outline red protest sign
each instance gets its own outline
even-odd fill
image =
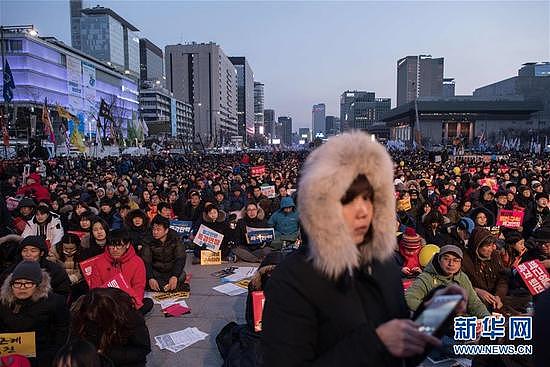
[[[524,215],[524,211],[514,210],[507,210],[499,209],[497,219],[496,225],[512,229],[517,229],[522,226]]]
[[[112,279],[103,284],[102,288],[117,288],[123,291],[132,297],[136,302],[137,303],[138,302],[138,298],[134,290],[130,287],[125,279],[122,274],[123,273],[117,273]]]
[[[89,286],[91,286],[91,279],[93,274],[95,262],[103,255],[101,254],[86,260],[80,262],[79,266],[80,266],[84,279],[85,279]]]
[[[516,269],[520,275],[532,295],[536,295],[542,292],[546,289],[550,287],[550,276],[547,270],[539,260],[532,260],[519,264]]]
[[[497,192],[498,190],[498,184],[496,178],[486,178],[478,180],[478,182],[480,186],[486,186],[490,187],[492,191]]]
[[[255,291],[251,293],[252,297],[253,314],[254,324],[254,332],[258,332],[262,330],[262,317],[265,300],[264,291]]]
[[[264,174],[265,174],[265,165],[261,165],[263,166],[257,166],[251,167],[250,172],[251,170],[251,176],[260,176]]]

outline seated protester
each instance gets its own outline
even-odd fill
[[[511,231],[506,234],[505,239],[505,247],[506,259],[503,258],[503,263],[507,268],[512,269],[516,267],[520,264],[524,262],[536,259],[537,257],[534,250],[526,247],[524,239],[520,233],[516,231]]]
[[[260,263],[271,252],[271,248],[265,245],[265,243],[256,245],[248,243],[247,232],[247,228],[267,228],[269,227],[265,218],[263,209],[259,207],[255,202],[249,202],[243,211],[241,219],[238,219],[236,228],[237,240],[237,247],[233,248],[233,253],[241,260],[247,262]]]
[[[168,220],[161,216],[156,216],[151,223],[152,240],[148,246],[144,246],[142,250],[142,256],[146,269],[146,275],[148,283],[148,288],[154,291],[163,291],[188,290],[189,286],[185,283],[186,275],[184,268],[186,261],[186,255],[185,248],[176,232],[169,228],[170,224]]]
[[[423,244],[423,239],[416,233],[415,229],[411,227],[407,227],[398,244],[398,248],[395,254],[395,258],[396,262],[401,269],[401,274],[402,278],[414,278],[422,272],[419,259],[419,254]]]
[[[61,265],[58,264],[47,259],[49,252],[43,238],[39,236],[30,236],[23,239],[19,245],[20,251],[19,253],[22,260],[31,261],[35,261],[39,263],[41,268],[48,272],[51,279],[50,281],[53,292],[68,298],[71,289],[69,277]],[[11,272],[12,268],[7,273]]]
[[[53,367],[105,367],[109,366],[112,367],[112,362],[108,361],[97,352],[97,348],[92,344],[86,341],[78,339],[75,339],[64,345],[58,352],[53,363]]]
[[[470,218],[473,220],[476,227],[491,227],[495,225],[495,219],[491,212],[487,209],[483,207],[480,207],[476,208],[471,211]]]
[[[193,240],[202,224],[212,230],[224,235],[222,243],[220,246],[222,253],[228,254],[227,244],[228,238],[227,240],[228,226],[225,222],[226,216],[224,212],[219,211],[215,204],[207,203],[204,208],[201,220],[196,222],[193,224],[192,233],[190,239]],[[194,258],[195,263],[200,263],[200,251],[206,248],[203,246],[195,246],[194,250],[195,260]]]
[[[36,209],[34,217],[28,221],[24,231],[21,235],[24,238],[30,236],[42,236],[44,239],[48,249],[53,245],[54,245],[61,241],[64,231],[60,221],[58,217],[52,213],[50,211],[49,207],[44,205],[39,205]]]
[[[103,198],[100,202],[100,210],[98,216],[106,222],[109,228],[111,228],[113,224],[114,207],[112,202],[111,200],[107,198]]]
[[[470,236],[473,231],[475,227],[474,221],[470,218],[466,217],[461,218],[456,226],[446,227],[447,240],[446,244],[451,244],[459,247],[464,251],[468,248],[468,244]]]
[[[446,286],[455,283],[464,289],[468,295],[467,314],[479,318],[491,315],[486,307],[477,295],[468,277],[461,269],[463,257],[463,252],[459,247],[452,245],[446,245],[441,248],[439,254],[435,255],[430,263],[426,266],[422,272],[405,292],[405,298],[408,306],[412,311],[416,311],[429,295],[437,288]]]
[[[62,266],[69,278],[71,286],[71,300],[75,300],[80,296],[84,294],[88,291],[88,286],[83,277],[81,271],[79,264],[82,259],[83,253],[80,238],[74,234],[65,234],[60,242],[56,246],[51,249],[48,259]]]
[[[545,226],[533,232],[533,235],[529,241],[530,245],[529,248],[533,250],[533,252],[538,260],[540,260],[545,267],[550,270],[550,227]]]
[[[171,206],[167,203],[165,202],[160,202],[157,206],[157,214],[162,216],[172,221],[175,217],[174,213]]]
[[[0,333],[35,332],[36,358],[30,358],[33,367],[50,367],[58,349],[62,347],[67,338],[70,318],[69,311],[62,296],[50,292],[51,287],[49,274],[41,269],[38,263],[34,261],[23,261],[14,268],[12,273],[4,280],[0,293]]]
[[[105,247],[108,241],[109,231],[110,230],[108,225],[102,218],[96,217],[92,222],[91,230],[89,236],[82,238],[82,246],[85,249],[84,254],[84,258],[87,259],[101,254],[105,251]]]
[[[130,212],[126,218],[126,227],[130,236],[130,241],[132,245],[136,251],[136,253],[141,254],[142,249],[144,245],[149,243],[152,239],[151,232],[149,228],[149,220],[145,213],[140,209],[135,209]]]
[[[424,232],[419,233],[426,241],[426,243],[433,244],[438,246],[442,246],[446,244],[446,240],[445,235],[441,232],[444,222],[444,218],[442,214],[437,210],[433,209],[427,213],[424,218],[422,227]]]
[[[236,184],[232,186],[231,191],[229,195],[229,211],[238,211],[243,209],[245,204],[246,198],[241,188],[238,184]]]
[[[103,287],[118,274],[121,274],[130,288],[129,294],[134,300],[135,306],[144,314],[148,313],[153,307],[153,301],[148,298],[144,298],[144,294],[146,279],[146,274],[144,262],[135,252],[134,248],[131,244],[129,234],[125,229],[112,231],[107,245],[105,251],[93,265],[92,274],[90,280],[90,288],[94,288]]]
[[[293,242],[297,240],[299,236],[299,218],[297,209],[293,199],[287,196],[281,200],[281,207],[276,212],[272,214],[268,221],[268,225],[275,229],[275,241],[272,242],[271,247],[275,249],[280,249],[283,241],[288,241]],[[318,214],[322,216],[322,213]]]
[[[130,211],[130,206],[127,204],[122,204],[118,209],[113,215],[112,219],[112,223],[111,230],[118,230],[123,228],[124,226],[125,219],[128,214]]]
[[[43,202],[50,203],[50,194],[47,188],[41,185],[41,176],[37,173],[32,173],[27,177],[26,184],[21,187],[17,190],[16,195],[28,196],[34,198],[38,202]]]
[[[535,193],[535,203],[532,207],[525,209],[525,216],[523,222],[523,234],[524,238],[529,238],[535,230],[542,227],[544,222],[548,218],[550,213],[550,209],[548,208],[549,198],[548,194],[544,193]]]
[[[85,213],[90,211],[89,205],[82,201],[80,201],[74,206],[73,211],[69,214],[68,223],[68,229],[76,231],[80,230],[80,222],[81,216]]]
[[[215,199],[214,204],[221,210],[227,213],[230,211],[230,201],[225,198],[225,194],[221,191],[219,191],[215,193]]]
[[[68,222],[68,218],[72,210],[72,205],[63,203],[63,200],[55,196],[55,199],[52,198],[51,205],[51,212],[58,216],[61,222],[63,228],[69,228]]]
[[[186,221],[191,221],[194,223],[200,219],[203,211],[203,206],[201,200],[201,196],[199,192],[194,190],[189,193],[189,200],[183,205],[181,210],[176,213],[178,219]]]
[[[134,307],[134,302],[128,294],[117,288],[94,288],[86,295],[78,299],[71,309],[71,333],[70,340],[80,339],[92,343],[99,354],[103,355],[113,362],[115,367],[146,367],[146,357],[151,351],[149,332],[143,317]]]
[[[17,209],[13,214],[13,224],[14,228],[18,234],[22,234],[26,227],[28,221],[32,220],[37,204],[33,199],[28,197],[23,197],[19,203]]]
[[[74,231],[79,232],[89,233],[91,230],[92,221],[96,216],[90,211],[85,211],[80,217],[80,218],[78,226]]]
[[[503,300],[508,292],[508,278],[496,248],[496,240],[486,228],[476,227],[472,233],[467,251],[464,257],[462,267],[463,271],[467,274],[477,294],[480,298],[488,307],[489,311],[500,311],[503,307]]]
[[[160,202],[160,197],[158,193],[155,193],[151,194],[151,200],[146,209],[146,213],[149,219],[152,220],[158,213],[158,205]]]

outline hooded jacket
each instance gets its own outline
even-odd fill
[[[25,332],[35,331],[36,335],[36,346],[37,358],[31,358],[34,367],[50,367],[56,353],[65,343],[67,339],[70,319],[69,311],[63,297],[51,292],[50,277],[46,271],[42,270],[42,281],[31,298],[24,300],[16,300],[11,285],[11,273],[4,281],[0,291],[0,332],[4,333]]]
[[[288,235],[297,233],[298,229],[299,214],[295,207],[294,201],[291,197],[287,196],[281,200],[281,205],[280,209],[273,213],[269,219],[268,224],[275,229],[276,235]],[[289,207],[293,207],[293,211],[289,213],[285,213],[284,209]]]
[[[93,264],[93,268],[90,283],[90,289],[102,287],[109,281],[114,278],[117,274],[121,273],[128,285],[132,291],[129,295],[133,297],[137,309],[143,307],[143,299],[146,281],[146,274],[144,262],[136,253],[132,245],[128,249],[119,259],[114,259],[111,255],[106,245],[105,251]]]
[[[493,251],[490,259],[482,259],[478,252],[480,245],[492,236],[490,232],[484,228],[476,227],[472,233],[469,240],[469,245],[464,255],[462,270],[467,274],[474,288],[484,289],[494,295],[498,296],[502,299],[507,295],[508,289],[508,281],[504,267],[497,251]]]
[[[50,194],[47,188],[41,185],[41,176],[37,173],[32,173],[28,176],[34,180],[35,180],[35,183],[28,185],[24,185],[17,190],[16,195],[26,196],[34,198],[38,202],[44,201],[49,203],[51,199]]]
[[[408,305],[411,310],[416,311],[426,296],[432,292],[432,290],[441,286],[447,286],[451,284],[456,284],[463,288],[467,292],[468,296],[467,313],[472,316],[480,318],[490,315],[486,307],[476,294],[468,277],[462,270],[452,276],[444,275],[438,260],[437,254],[432,261],[416,279],[406,291],[405,296]]]
[[[309,239],[307,246],[302,245],[300,250],[289,256],[277,267],[265,289],[266,300],[263,315],[262,350],[265,367],[310,365],[321,366],[403,366],[405,361],[392,356],[376,334],[376,327],[395,318],[407,318],[409,313],[404,298],[399,269],[391,258],[396,248],[395,227],[395,198],[393,190],[393,164],[387,152],[367,134],[356,132],[334,137],[311,153],[303,166],[298,195],[298,205],[300,209],[300,220]],[[359,174],[365,174],[374,190],[372,231],[363,244],[356,246],[343,218],[341,199]],[[421,361],[409,361],[416,366]]]

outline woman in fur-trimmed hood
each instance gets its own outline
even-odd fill
[[[422,360],[428,343],[438,344],[438,340],[419,332],[417,326],[408,319],[409,313],[404,299],[399,267],[391,260],[396,247],[395,224],[395,199],[393,185],[393,164],[383,146],[372,140],[368,134],[353,132],[334,137],[311,153],[303,166],[298,192],[298,207],[306,241],[300,250],[289,256],[275,269],[265,290],[265,308],[263,314],[262,352],[265,367],[307,365],[330,366],[393,366],[416,365]],[[453,287],[439,292],[465,294],[462,290]]]
[[[40,367],[49,367],[58,349],[62,347],[68,336],[69,321],[70,317],[68,309],[63,297],[51,292],[50,277],[46,271],[40,269],[38,262],[22,261],[15,268],[12,274],[7,277],[2,285],[0,292],[0,332],[7,333],[27,332],[34,331],[36,335],[36,347],[37,357],[30,359],[33,366]]]

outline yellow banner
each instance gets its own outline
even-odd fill
[[[153,295],[153,299],[160,302],[161,301],[165,301],[173,299],[188,298],[189,298],[189,296],[190,292],[183,291],[179,291],[177,292],[176,292],[157,293]]]
[[[202,250],[201,253],[201,265],[220,265],[221,263],[221,251]]]
[[[0,333],[0,356],[12,354],[18,354],[23,355],[27,357],[36,357],[35,332],[23,332],[21,333]]]

